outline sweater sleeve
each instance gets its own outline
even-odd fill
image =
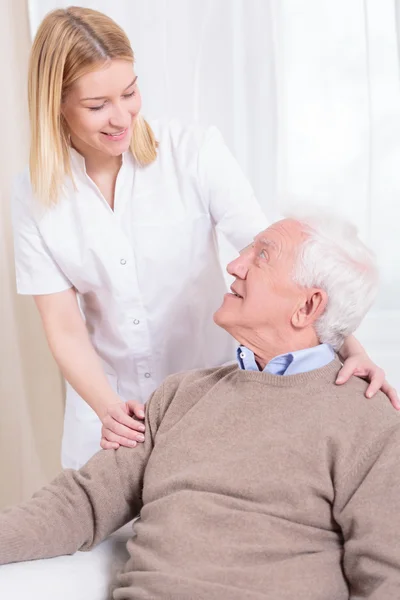
[[[362,598],[370,600],[392,600],[400,595],[400,513],[398,509],[398,500],[400,496],[400,471],[399,464],[400,442],[400,425],[395,425],[372,443],[353,469],[349,471],[339,486],[336,496],[334,515],[343,533],[344,545],[343,567],[349,586],[351,600]]]
[[[39,491],[28,501],[5,510],[0,515],[0,564],[52,557],[74,553],[78,550],[89,550],[138,514],[142,506],[141,495],[145,469],[153,447],[155,434],[159,424],[160,405],[163,400],[163,386],[153,394],[146,406],[146,427],[145,442],[132,449],[122,447],[117,450],[101,450],[78,471],[66,470],[50,484]]]

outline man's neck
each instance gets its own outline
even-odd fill
[[[258,366],[262,371],[265,367],[274,357],[284,354],[314,347],[320,344],[319,340],[314,332],[310,332],[305,335],[289,336],[285,339],[278,339],[275,337],[260,334],[251,337],[254,339],[240,339],[240,344],[244,346],[253,352]]]

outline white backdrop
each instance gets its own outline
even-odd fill
[[[284,210],[287,197],[299,197],[323,206],[332,206],[357,224],[365,241],[377,252],[382,273],[381,293],[375,306],[359,332],[359,336],[375,359],[386,368],[391,381],[400,388],[398,371],[400,331],[400,101],[399,66],[396,26],[396,2],[392,0],[189,0],[81,0],[80,5],[102,10],[122,25],[130,37],[137,61],[137,71],[144,101],[144,114],[153,117],[177,117],[184,121],[196,120],[219,127],[253,185],[260,202],[271,219],[277,218]],[[56,0],[29,0],[29,7],[32,36],[46,12],[72,3]]]

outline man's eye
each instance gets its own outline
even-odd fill
[[[261,258],[268,261],[269,259],[269,257],[265,249],[264,249],[260,251],[259,256]]]

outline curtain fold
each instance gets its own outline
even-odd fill
[[[16,296],[10,212],[10,196],[13,177],[26,166],[28,151],[28,126],[26,92],[26,79],[28,56],[30,44],[26,1],[15,0],[5,4],[0,23],[0,46],[2,91],[0,98],[1,129],[3,142],[0,147],[0,315],[1,323],[0,356],[0,507],[25,499],[57,473],[60,467],[59,454],[63,407],[63,395],[61,378],[47,348],[39,318],[31,298]]]
[[[277,80],[278,132],[277,188],[280,208],[283,213],[287,199],[297,198],[322,206],[332,207],[357,225],[363,238],[376,252],[381,274],[380,292],[376,303],[358,331],[358,335],[376,361],[384,367],[391,382],[400,389],[398,336],[400,331],[400,238],[398,234],[400,218],[400,97],[398,35],[399,20],[396,16],[399,0],[337,0],[333,3],[328,0],[309,0],[299,3],[294,0],[273,0],[274,18],[277,30],[275,47]]]

